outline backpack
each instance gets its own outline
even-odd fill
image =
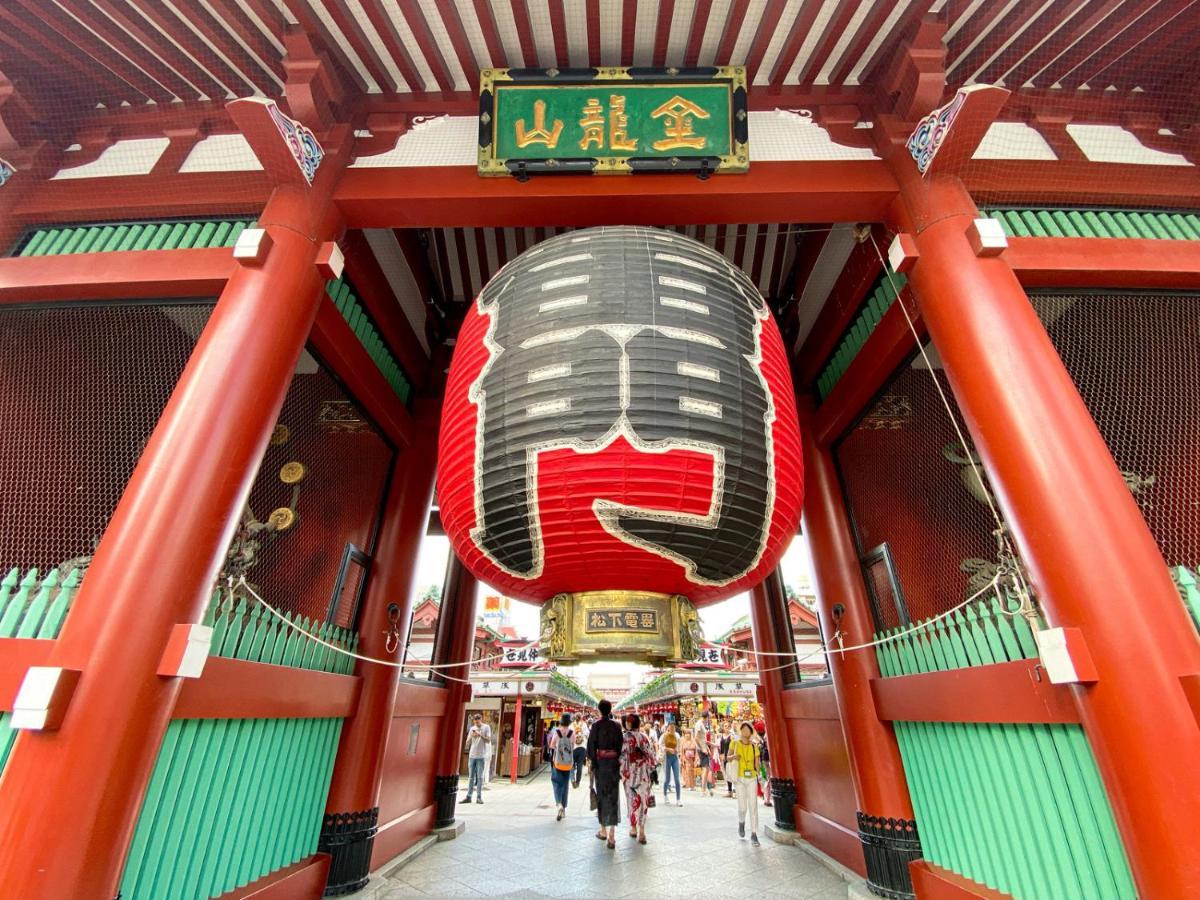
[[[559,726],[557,730],[558,739],[554,747],[552,760],[554,767],[560,771],[570,771],[573,767],[573,754],[574,746],[573,733],[569,728],[565,735]]]

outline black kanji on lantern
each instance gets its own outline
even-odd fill
[[[653,229],[621,226],[575,232],[547,241],[510,263],[491,280],[479,298],[480,310],[491,317],[486,343],[491,357],[469,393],[479,413],[476,471],[477,526],[471,537],[502,569],[526,579],[542,572],[542,546],[536,498],[538,453],[551,449],[600,450],[621,435],[637,449],[650,453],[681,449],[709,454],[713,461],[712,499],[707,515],[645,509],[597,499],[594,508],[606,530],[623,540],[681,563],[695,583],[726,584],[750,572],[762,555],[775,488],[770,443],[774,410],[761,368],[760,335],[767,308],[752,282],[720,255],[696,241]]]

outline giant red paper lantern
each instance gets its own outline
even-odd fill
[[[445,395],[439,455],[438,492],[441,520],[458,556],[478,578],[510,596],[540,602],[558,593],[624,589],[683,594],[698,604],[721,600],[759,582],[776,564],[798,527],[802,496],[801,450],[788,362],[775,322],[751,280],[713,249],[677,234],[641,227],[606,227],[571,232],[543,242],[502,267],[472,305],[459,332]]]

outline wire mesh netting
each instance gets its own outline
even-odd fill
[[[1200,563],[1200,476],[1196,464],[1200,432],[1200,295],[1137,293],[1034,294],[1030,299],[1071,375],[1169,565],[1196,568]]]
[[[877,627],[889,628],[929,618],[953,607],[991,580],[996,554],[995,525],[981,485],[955,433],[954,426],[933,380],[938,379],[953,407],[952,394],[935,352],[928,346],[932,370],[920,356],[897,372],[875,405],[840,443],[836,452],[868,590],[874,606]]]
[[[265,453],[222,572],[223,577],[244,575],[255,591],[276,609],[316,621],[353,628],[374,540],[394,450],[314,356],[304,353],[298,363],[273,435]]]
[[[0,568],[86,569],[128,480],[208,318],[210,305],[105,304],[82,307],[48,306],[39,309],[0,309],[0,378],[4,427],[0,432]]]

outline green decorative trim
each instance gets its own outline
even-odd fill
[[[572,678],[561,672],[553,671],[550,677],[550,685],[554,688],[566,699],[572,700],[585,706],[595,707],[599,701]]]
[[[326,291],[380,372],[404,404],[408,405],[412,392],[412,383],[372,322],[369,314],[346,277],[327,282]]]
[[[49,226],[34,229],[27,233],[11,255],[19,257],[65,255],[94,252],[232,247],[243,230],[256,224],[253,220],[204,220],[141,222],[119,222],[72,226]]]
[[[148,787],[125,866],[120,888],[120,897],[165,899],[219,896],[311,855],[316,849],[343,720],[339,718],[253,719],[173,720],[168,727]]]
[[[990,208],[980,212],[1000,222],[1008,237],[1128,238],[1178,240],[1200,240],[1200,216],[1194,213],[1137,211],[1114,209],[1052,209]]]
[[[173,720],[167,730],[144,801],[122,879],[121,896],[132,898],[216,897],[315,853],[343,719],[314,719],[249,719]],[[343,674],[351,672],[354,661],[288,628],[259,605],[239,598],[225,608],[218,590],[202,622],[214,627],[212,655]],[[338,646],[354,651],[358,636],[347,630],[286,614],[288,620]]]
[[[57,637],[81,578],[79,570],[71,569],[64,578],[57,569],[40,578],[37,568],[31,569],[22,577],[20,571],[15,568],[10,570],[0,583],[0,638],[19,638],[52,639]],[[0,715],[0,773],[6,764],[16,733],[9,725],[11,713],[3,711]]]
[[[1136,894],[1124,851],[1088,740],[1079,725],[1027,725],[896,721],[894,725],[927,860],[994,889],[1032,900],[1078,897],[1134,898]],[[1005,613],[996,600],[971,606],[919,631],[878,646],[877,652],[882,674],[887,677],[994,664],[1038,656],[1032,630],[1024,618]]]
[[[889,270],[885,270],[867,297],[862,307],[818,377],[817,388],[822,401],[826,398],[849,367],[880,321],[896,300],[898,291],[903,289],[908,280],[904,274],[889,274]]]
[[[230,604],[223,602],[223,593],[217,590],[201,622],[214,628],[210,655],[344,674],[352,673],[354,659],[318,643],[292,628],[286,626],[257,602],[248,603],[245,598],[237,598]],[[358,636],[354,631],[306,617],[295,617],[291,612],[283,614],[286,620],[336,646],[352,652],[357,648]]]
[[[642,685],[624,698],[615,707],[621,709],[657,700],[670,695],[674,689],[674,677],[672,672],[665,672]]]

